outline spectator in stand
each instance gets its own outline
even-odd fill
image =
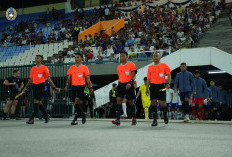
[[[105,7],[104,11],[106,20],[109,20],[110,18],[110,9],[109,8],[105,6]]]
[[[63,51],[61,51],[61,56],[63,57],[67,56],[68,52],[68,48],[63,48]]]
[[[117,52],[119,52],[119,53],[123,51],[124,51],[125,47],[121,44],[123,43],[121,41],[117,47]]]
[[[125,3],[117,4],[113,7],[112,16],[114,19],[125,18],[125,27],[116,33],[112,27],[112,36],[110,38],[104,31],[101,35],[95,34],[93,38],[90,36],[77,44],[85,48],[86,44],[98,46],[102,46],[105,51],[108,44],[109,45],[119,45],[120,41],[125,48],[125,41],[131,47],[135,42],[130,42],[130,39],[134,40],[134,38],[141,38],[140,43],[142,47],[146,47],[146,50],[151,48],[153,46],[157,49],[167,49],[169,44],[173,52],[181,48],[191,48],[197,41],[201,35],[209,29],[217,18],[224,6],[220,3],[216,4],[215,2],[201,1],[199,4],[197,3],[190,2],[187,8],[181,5],[177,7],[176,4],[174,7],[168,6],[157,6],[154,8],[144,7],[143,14],[140,8],[132,11],[128,14],[124,15],[123,11],[114,11],[119,7],[126,6]],[[49,16],[43,15],[33,20],[19,23],[15,29],[22,34],[13,36],[10,33],[4,32],[1,38],[1,42],[5,47],[11,43],[16,45],[35,44],[40,44],[45,42],[50,43],[61,42],[66,39],[71,40],[78,41],[78,36],[80,31],[83,31],[99,21],[100,20],[108,19],[110,15],[110,9],[107,7],[104,8],[100,7],[98,11],[95,7],[92,13],[86,14],[83,9],[80,10],[76,9],[73,16],[74,21],[62,18],[62,16],[54,7],[52,10],[52,19],[62,19],[54,25],[49,22]],[[44,34],[44,30],[36,30],[43,25],[47,25],[48,28],[55,28],[48,36]],[[118,49],[113,46],[114,53],[119,53]],[[10,27],[8,31],[14,31],[14,27]],[[130,6],[129,2],[127,6]],[[231,15],[232,11],[230,11]]]
[[[111,54],[109,60],[112,60],[110,61],[115,60],[116,60],[115,55],[116,54]]]
[[[131,38],[133,37],[128,37],[130,38],[127,40],[127,45],[130,47],[134,45],[135,41],[135,40]]]
[[[94,38],[94,40],[99,40],[100,38],[98,35],[98,33],[95,33]]]
[[[59,56],[58,61],[55,63],[61,64],[59,63],[64,63],[64,58],[61,56]]]
[[[58,20],[58,12],[53,6],[52,11],[52,16],[53,20]]]
[[[109,36],[104,32],[106,31],[103,31],[101,35],[101,39],[105,40],[108,39]]]
[[[89,37],[88,40],[90,45],[94,44],[95,43],[95,39],[91,37],[93,36],[90,34],[89,33]]]
[[[67,57],[71,58],[74,57],[74,48],[72,48],[70,47],[67,53]]]
[[[55,64],[57,61],[55,57],[56,56],[52,56],[51,61],[52,64]]]
[[[106,51],[105,49],[106,52],[105,53],[107,56],[108,58],[111,54],[115,54],[114,53],[113,49],[111,45],[108,45]]]

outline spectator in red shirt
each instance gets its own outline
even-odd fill
[[[101,39],[107,40],[109,36],[103,31],[101,35]]]

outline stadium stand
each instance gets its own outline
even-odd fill
[[[15,21],[10,22],[5,19],[0,19],[0,33],[2,48],[0,50],[2,56],[0,65],[17,65],[32,64],[31,58],[36,54],[43,54],[47,60],[54,56],[57,60],[60,54],[65,58],[64,62],[70,62],[70,57],[75,52],[82,52],[86,57],[85,61],[104,60],[113,60],[118,58],[117,54],[124,50],[131,52],[130,57],[133,58],[140,57],[138,58],[148,57],[150,51],[157,50],[165,51],[164,55],[168,54],[182,48],[189,48],[194,47],[199,38],[211,27],[218,17],[224,7],[220,2],[202,1],[191,2],[181,5],[163,5],[158,3],[146,5],[142,7],[142,3],[138,2],[130,3],[132,2],[118,4],[110,8],[111,14],[108,16],[106,12],[108,11],[106,7],[95,8],[90,10],[76,10],[73,12],[64,14],[64,10],[57,10],[53,8],[49,13],[39,13],[23,15],[19,15]],[[124,18],[126,26],[117,33],[112,29],[112,36],[108,36],[103,32],[93,37],[88,36],[84,39],[76,43],[78,39],[78,34],[90,27],[99,21],[114,19],[119,19]],[[28,58],[25,62],[21,62],[24,58]]]

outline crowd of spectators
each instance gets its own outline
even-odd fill
[[[12,35],[3,32],[1,43],[7,45],[7,40],[16,45],[39,44],[60,42],[64,40],[71,40],[75,43],[74,47],[70,47],[60,54],[63,58],[72,57],[75,52],[82,52],[85,56],[85,60],[95,60],[100,61],[106,58],[110,60],[118,59],[118,54],[126,49],[135,53],[130,53],[130,57],[145,57],[150,56],[148,52],[156,50],[162,50],[164,55],[177,50],[180,49],[193,47],[198,40],[212,25],[214,23],[223,7],[222,3],[217,3],[211,0],[209,1],[200,1],[200,3],[195,3],[191,1],[189,5],[185,7],[181,5],[170,6],[168,5],[149,7],[144,6],[143,12],[139,6],[137,9],[126,12],[120,11],[116,8],[132,6],[132,2],[116,4],[112,7],[103,6],[98,9],[94,8],[92,12],[85,14],[84,9],[76,9],[73,14],[73,19],[65,18],[64,14],[59,12],[54,8],[42,17],[38,17],[34,22],[28,21],[25,23],[21,22],[17,27],[8,29],[16,29],[19,34]],[[114,27],[112,27],[112,34],[110,37],[103,31],[99,34],[85,36],[83,40],[78,41],[78,34],[96,23],[100,21],[114,19],[120,19],[125,18],[125,27],[118,32],[114,31]],[[42,29],[36,33],[35,28],[41,25],[51,30],[50,34],[45,35]],[[51,23],[51,19],[57,21],[53,26]],[[135,52],[141,52],[138,54]]]

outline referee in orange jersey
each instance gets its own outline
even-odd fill
[[[55,91],[60,91],[60,88],[56,88],[50,77],[49,68],[48,70],[47,66],[42,65],[43,57],[42,55],[36,55],[35,62],[36,62],[36,66],[34,66],[31,68],[30,75],[30,79],[27,84],[23,90],[24,93],[30,85],[33,84],[33,88],[34,106],[34,111],[32,115],[28,121],[25,123],[30,124],[34,124],[34,119],[35,117],[38,113],[38,108],[40,109],[43,114],[45,121],[45,123],[48,123],[48,119],[49,120],[47,112],[42,103],[41,100],[43,96],[45,87],[45,79],[47,78],[53,89],[57,90]]]
[[[83,56],[82,54],[78,53],[76,53],[75,56],[75,65],[71,66],[67,72],[68,78],[67,83],[66,81],[65,91],[67,91],[70,83],[72,84],[72,98],[74,103],[73,104],[75,108],[75,116],[72,122],[71,121],[71,125],[78,125],[77,121],[78,115],[82,117],[82,124],[85,124],[86,122],[86,116],[84,112],[84,101],[85,95],[84,93],[86,82],[87,82],[89,88],[91,93],[93,93],[92,82],[91,84],[90,77],[90,73],[88,67],[82,64]]]
[[[129,104],[130,104],[132,115],[132,125],[136,125],[136,120],[135,115],[136,117],[135,104],[133,103],[133,99],[135,99],[134,82],[136,76],[137,70],[137,69],[134,63],[130,62],[127,61],[128,57],[128,53],[126,51],[122,51],[120,54],[120,56],[121,64],[117,66],[117,71],[119,79],[118,81],[119,83],[116,90],[116,99],[117,103],[116,108],[116,120],[114,120],[111,122],[115,125],[119,126],[120,124],[120,117],[122,110],[122,101],[124,97],[125,95],[127,99]]]
[[[153,120],[152,126],[156,126],[158,125],[157,120],[157,108],[156,110],[157,100],[158,100],[159,105],[160,103],[161,110],[164,114],[164,123],[167,124],[168,124],[167,110],[166,97],[166,91],[161,89],[165,89],[165,77],[167,74],[168,78],[168,83],[170,86],[171,80],[171,72],[170,68],[167,64],[163,63],[160,62],[161,56],[159,52],[154,52],[153,57],[154,64],[153,64],[148,67],[147,80],[148,80],[146,94],[149,95],[149,84],[150,86],[150,91],[151,107],[151,111],[153,116],[154,122]]]

